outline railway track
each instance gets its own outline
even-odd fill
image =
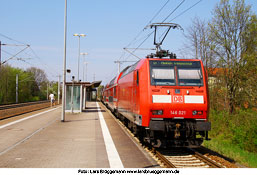
[[[165,168],[223,168],[225,167],[220,164],[219,164],[205,156],[198,152],[192,149],[188,148],[179,148],[179,149],[159,150],[152,149],[153,154],[155,155],[158,160],[162,163]]]
[[[153,148],[149,145],[146,145],[140,142],[138,138],[124,125],[121,120],[117,119],[113,113],[108,109],[107,109],[105,105],[102,105],[116,120],[121,127],[123,128],[124,132],[127,132],[137,145],[138,143],[139,147],[141,147],[153,157],[162,167],[167,168],[238,168],[234,164],[224,160],[224,157],[216,155],[215,156],[225,161],[220,161],[216,162],[216,158],[215,161],[210,158],[213,154],[211,150],[207,152],[207,149],[203,149],[206,151],[200,150],[202,149],[182,148],[165,149],[159,150]],[[211,155],[207,157],[206,154],[209,155],[207,154]]]
[[[6,105],[1,105],[0,108],[0,120],[4,119],[18,115],[34,111],[45,108],[50,107],[51,103],[47,100],[43,101],[31,102],[26,103],[22,103]]]

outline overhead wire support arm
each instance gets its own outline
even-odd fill
[[[136,55],[132,52],[127,49],[128,48],[123,48],[123,49],[132,55],[136,57],[140,60],[141,58]]]
[[[23,44],[3,44],[5,43],[1,44],[1,45],[6,46],[25,46],[30,47],[30,45],[25,44],[27,45]]]
[[[0,64],[2,65],[6,63],[8,61],[16,57],[17,55],[25,50],[30,47],[30,45],[26,45],[26,47],[11,57],[1,63]]]
[[[126,62],[138,62],[136,61],[120,61],[118,60],[113,62],[118,64],[118,75],[120,72],[120,64]]]

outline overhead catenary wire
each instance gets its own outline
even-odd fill
[[[129,51],[125,49],[123,50],[126,50],[129,54],[124,60],[123,58],[123,62],[126,62],[131,55],[135,56],[136,57],[138,58],[136,59],[140,59],[139,57],[134,54],[146,41],[154,32],[155,31],[153,31],[149,33],[146,37],[133,51]],[[137,40],[137,39],[149,24],[153,23],[152,22],[159,14],[168,3],[170,1],[168,0],[154,16],[149,22],[145,28],[141,31],[139,33],[126,47],[129,47],[133,42]],[[176,7],[175,8],[163,21],[164,22],[185,2],[185,0],[184,0]],[[122,57],[125,57],[125,53],[123,52],[122,56],[118,59],[121,60]]]
[[[0,32],[0,36],[4,37],[8,39],[19,43],[25,45],[29,45],[25,43],[11,38],[1,33]]]
[[[184,0],[181,2],[180,3],[167,17],[162,21],[162,23],[166,21],[179,7],[186,1]]]
[[[14,58],[20,53],[27,49],[29,46],[28,44],[27,47],[26,47],[17,53],[13,55],[9,58],[1,63],[0,64],[2,65],[6,63],[8,61]]]
[[[32,59],[30,58],[19,58],[15,56],[14,55],[14,59],[24,61],[24,59]],[[3,52],[7,54],[12,56],[13,54],[10,53],[4,50],[0,50]]]
[[[53,77],[57,77],[55,76],[60,74],[54,70],[56,69],[54,69],[42,61],[42,59],[36,54],[34,50],[30,47],[30,48],[32,52],[35,56],[42,64],[48,71],[52,76]],[[54,72],[51,72],[52,71]]]
[[[14,59],[21,61],[31,66],[32,67],[36,67],[36,66],[32,64],[25,60],[26,59],[32,59],[30,58],[20,58],[16,56],[18,55],[14,56],[13,56],[14,55],[10,53],[7,51],[3,50],[1,51],[7,54],[12,56],[13,58]],[[53,74],[50,75],[55,76]]]
[[[37,58],[42,65],[47,69],[49,74],[51,74],[51,77],[57,77],[55,76],[60,74],[54,70],[56,69],[51,68],[50,66],[43,62],[41,58],[37,55],[30,45],[25,43],[12,38],[1,33],[0,32],[0,36],[1,36],[9,40],[13,41],[17,43],[20,43],[18,44],[2,44],[0,45],[9,46],[26,46],[25,49],[23,49],[17,53],[13,55],[6,51],[2,51],[10,55],[12,55],[13,56],[2,62],[2,64],[3,64],[10,60],[11,59],[16,58],[17,60],[17,56],[19,54],[22,52],[26,53],[25,54],[30,56],[33,57],[33,56],[29,54],[26,52],[24,52],[28,47],[29,49],[34,56],[36,58]],[[32,66],[33,66],[31,63],[27,62],[23,60],[21,61],[23,61],[28,64]],[[21,60],[22,59],[18,59],[19,60]],[[36,66],[34,66],[34,67],[38,67]]]
[[[134,54],[141,45],[154,33],[154,31],[152,32],[148,35],[147,34],[147,38],[145,38],[145,40],[138,45],[135,49],[136,50],[134,50],[130,53],[131,54],[127,56],[125,60],[127,60],[131,55],[135,55]],[[181,0],[183,1],[179,3],[174,9],[175,10],[171,10],[173,11],[163,19],[165,20],[162,20],[162,23],[166,21],[180,6],[185,2],[185,0]],[[162,7],[161,9],[163,9]],[[158,13],[159,15],[159,12]],[[152,20],[151,21],[152,23]]]
[[[182,15],[194,7],[202,1],[203,0],[200,0],[194,4],[182,12],[178,15],[174,17],[174,18],[169,21],[170,22]]]
[[[130,56],[134,54],[137,49],[142,46],[147,39],[155,32],[153,31],[151,32],[150,32],[144,40],[132,51],[131,50],[130,55],[127,56],[125,60],[122,61],[126,61]]]
[[[159,10],[147,24],[146,26],[147,26],[152,23],[152,22],[160,13],[169,2],[171,0],[167,0],[165,4],[164,2],[164,4]],[[137,39],[142,33],[145,29],[147,27],[144,27],[136,36],[126,47],[129,47],[133,42],[137,40]]]
[[[14,55],[9,52],[2,49],[1,50],[1,51],[7,54],[13,56],[11,55]]]
[[[169,21],[167,22],[170,23],[171,22],[185,13],[194,7],[202,1],[203,0],[200,0],[185,10],[183,11],[179,14],[173,18]],[[165,34],[168,29],[164,32],[163,32],[161,36],[160,37],[160,38]]]
[[[144,29],[140,31],[136,36],[125,48],[129,47],[132,43],[136,41],[139,36],[141,35],[148,25],[152,23],[152,22],[160,13],[169,2],[171,0],[169,0],[164,3],[164,4],[157,12],[147,24],[146,27],[142,28]],[[148,35],[147,34],[147,38],[145,38],[143,42],[139,44],[139,45],[134,51],[130,52],[129,56],[123,61],[125,61],[132,55],[133,55],[136,50],[149,38],[152,34]],[[125,56],[125,52],[120,59],[119,59],[120,61],[122,57]]]

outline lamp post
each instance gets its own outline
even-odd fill
[[[85,65],[85,56],[89,54],[87,53],[80,53],[83,57],[83,62]],[[84,64],[83,66],[83,83],[84,81]]]
[[[73,36],[78,36],[78,77],[77,81],[79,82],[79,68],[80,54],[80,37],[84,37],[87,35],[83,34],[79,34],[75,33],[77,34],[73,34]]]
[[[87,97],[86,86],[84,89],[84,95],[83,104],[83,108],[86,109],[86,101]],[[83,67],[83,82],[84,80],[84,68],[85,66],[84,65],[86,64],[86,76],[85,83],[87,80],[87,64],[89,63],[84,61],[83,64],[84,62]]]
[[[63,67],[63,79],[62,88],[63,86],[62,91],[62,110],[61,121],[64,122],[65,120],[65,100],[66,90],[65,86],[66,78],[66,45],[67,29],[67,0],[65,0],[64,21],[64,50]]]
[[[85,73],[86,71],[85,81],[87,81],[87,66],[88,62],[84,62],[84,63],[86,66],[86,70]]]

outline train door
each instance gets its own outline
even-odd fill
[[[132,96],[133,100],[132,98],[133,104],[132,104],[133,106],[133,113],[138,113],[138,104],[137,104],[139,99],[138,95],[139,85],[139,72],[140,71],[136,70],[134,72],[133,89],[132,89],[133,91]]]

